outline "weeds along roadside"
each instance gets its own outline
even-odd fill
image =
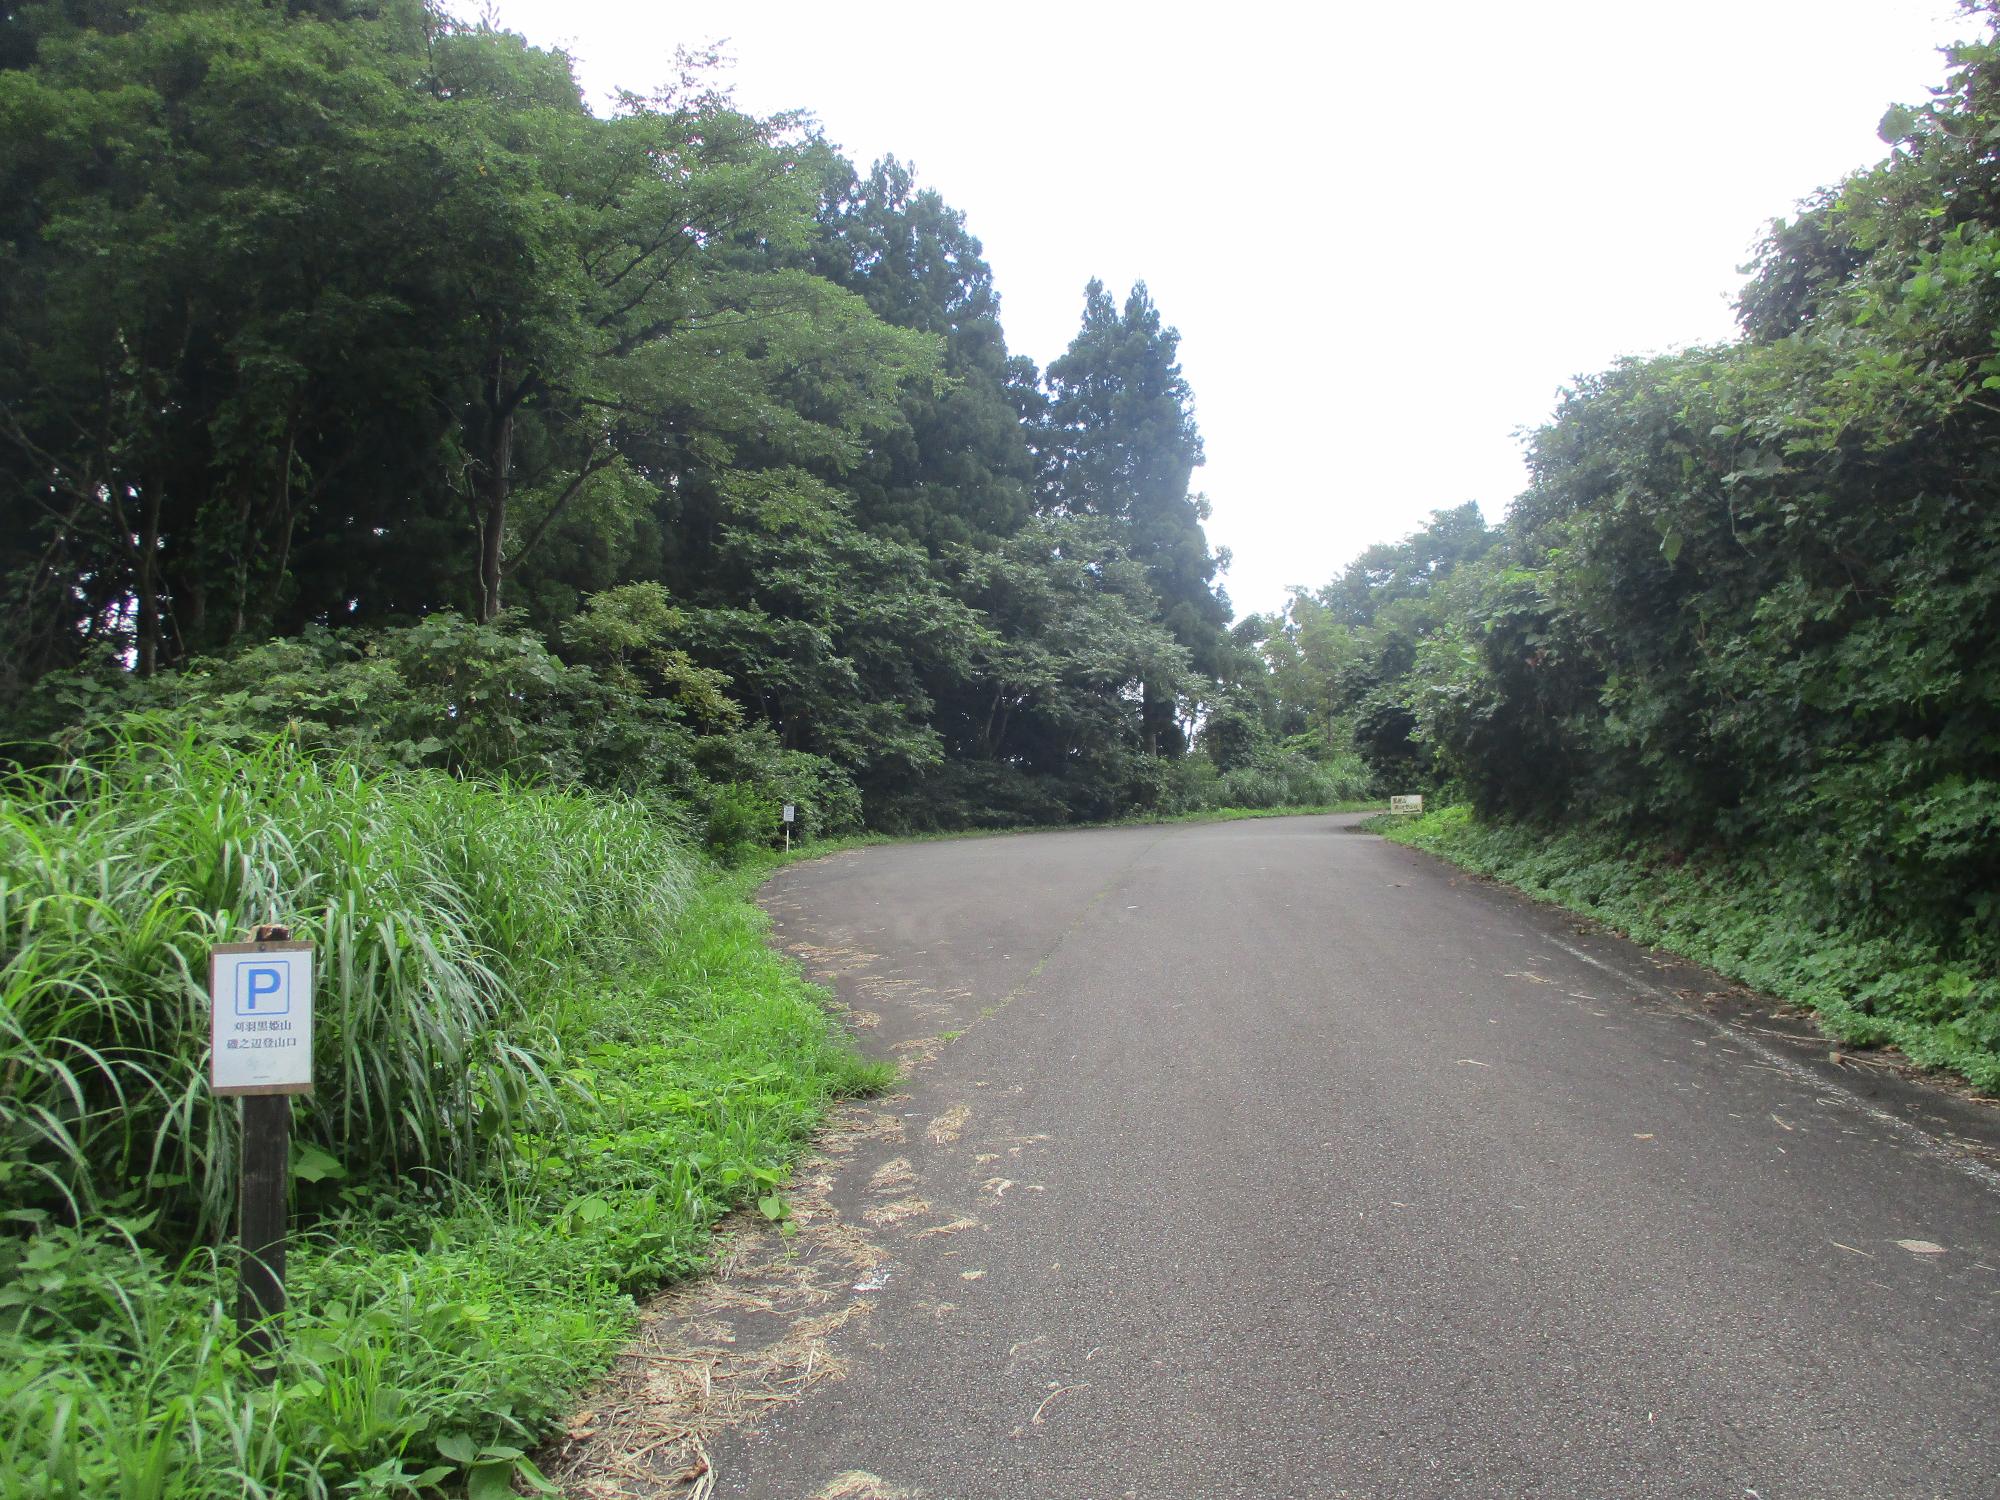
[[[1988,1093],[2000,1093],[2000,981],[1976,934],[1954,953],[1910,933],[1865,929],[1810,897],[1816,885],[1798,865],[1814,856],[1805,846],[1771,848],[1729,858],[1684,856],[1588,828],[1551,829],[1475,818],[1469,808],[1455,805],[1412,818],[1381,818],[1370,825],[1375,831],[1600,921],[1638,942],[1680,955],[1773,997],[1813,1010],[1828,1035],[1856,1046],[1894,1046],[1920,1066],[1953,1072]]]
[[[675,831],[636,804],[594,794],[479,783],[304,756],[282,738],[245,752],[141,726],[101,757],[6,786],[0,813],[0,1496],[138,1496],[486,1493],[532,1473],[522,1456],[627,1334],[635,1293],[702,1265],[709,1227],[729,1206],[769,1195],[830,1100],[885,1081],[847,1047],[794,967],[765,948],[751,872],[706,871]],[[283,917],[320,951],[318,1093],[301,1109],[295,1158],[302,1242],[292,1261],[288,1362],[275,1386],[262,1386],[234,1347],[226,1237],[234,1186],[234,1109],[214,1109],[205,1089],[206,949],[252,922]]]

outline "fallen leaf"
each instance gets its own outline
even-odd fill
[[[960,1273],[962,1279],[968,1281],[975,1281],[984,1277],[987,1273],[983,1270],[974,1270]]]
[[[1932,1241],[1913,1239],[1901,1239],[1894,1242],[1900,1247],[1913,1254],[1924,1255],[1936,1255],[1945,1253],[1945,1247]]]
[[[1655,1139],[1654,1134],[1650,1133],[1635,1133],[1633,1138],[1636,1140],[1646,1141]]]
[[[1490,1068],[1490,1064],[1474,1059],[1466,1058],[1456,1060],[1458,1065],[1469,1065],[1484,1068]]]

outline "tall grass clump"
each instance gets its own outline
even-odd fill
[[[336,1496],[501,1495],[540,1478],[526,1452],[548,1437],[633,1327],[637,1294],[703,1265],[713,1224],[733,1206],[756,1202],[775,1217],[789,1166],[831,1099],[882,1086],[891,1072],[857,1056],[795,966],[766,947],[753,870],[704,872],[668,822],[621,798],[313,758],[285,738],[229,749],[156,723],[128,727],[111,750],[0,786],[0,1461],[4,1500],[330,1500]],[[256,1369],[230,1316],[236,1268],[220,1238],[231,1208],[236,1110],[207,1099],[205,960],[209,943],[273,919],[288,923],[319,952],[316,1094],[299,1105],[300,1156],[285,1335],[273,1370]]]
[[[16,1205],[66,1218],[146,1206],[173,1242],[212,1238],[228,1224],[236,1157],[235,1110],[217,1108],[207,1089],[207,950],[261,922],[285,922],[318,953],[315,1095],[299,1103],[295,1137],[350,1178],[469,1177],[524,1123],[554,1111],[566,974],[613,964],[672,925],[689,892],[695,864],[676,837],[632,802],[576,792],[460,781],[442,773],[373,770],[351,761],[313,759],[283,735],[244,749],[141,720],[89,759],[16,776],[0,787],[0,1191]]]

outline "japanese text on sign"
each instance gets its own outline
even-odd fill
[[[211,1084],[217,1095],[309,1092],[312,1079],[313,955],[309,943],[249,943],[218,945],[211,958],[212,1030]]]

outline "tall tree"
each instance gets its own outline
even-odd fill
[[[1136,284],[1120,310],[1098,279],[1088,283],[1080,332],[1047,373],[1050,398],[1040,451],[1045,508],[1055,515],[1097,517],[1119,526],[1133,558],[1143,565],[1154,595],[1158,617],[1189,655],[1198,673],[1219,678],[1228,654],[1229,602],[1213,584],[1221,566],[1202,530],[1208,502],[1190,490],[1193,471],[1205,460],[1190,391],[1177,360],[1179,333],[1164,324],[1143,283]],[[1144,729],[1154,753],[1178,753],[1186,743],[1179,723],[1182,706],[1162,682],[1145,685]]]
[[[102,643],[145,672],[276,630],[408,618],[457,603],[488,620],[505,604],[504,581],[526,570],[527,600],[552,615],[630,572],[634,552],[674,518],[676,488],[688,473],[751,461],[850,467],[868,450],[867,433],[898,424],[900,389],[931,374],[937,340],[883,323],[856,294],[775,255],[810,247],[817,197],[792,123],[746,117],[690,71],[665,95],[628,99],[609,120],[587,111],[565,58],[408,0],[284,7],[243,0],[77,7],[49,2],[9,12],[0,96],[0,551],[9,669],[25,681]]]
[[[889,434],[843,481],[856,498],[860,524],[931,548],[981,542],[1015,532],[1033,510],[1033,459],[1021,419],[1019,392],[1037,381],[1031,361],[1010,357],[999,319],[999,300],[979,241],[934,189],[918,190],[911,169],[887,157],[862,180],[843,162],[830,162],[829,202],[814,262],[833,282],[858,292],[876,315],[892,325],[933,335],[943,343],[939,380],[903,391],[903,430]]]
[[[316,514],[331,516],[361,552],[399,510],[421,532],[439,436],[437,339],[457,318],[441,265],[462,255],[437,208],[455,172],[423,118],[418,89],[427,16],[412,0],[336,26],[299,22],[249,0],[153,8],[110,0],[93,8],[24,4],[7,19],[13,67],[0,74],[0,509],[10,668],[32,674],[100,640],[128,654],[141,672],[277,622],[299,599],[298,566]],[[355,596],[339,578],[317,608],[347,615]],[[404,596],[414,609],[444,601],[419,587]]]
[[[650,97],[626,96],[614,118],[600,121],[583,109],[566,60],[481,26],[452,30],[437,51],[443,96],[474,111],[484,138],[483,176],[505,175],[504,193],[518,213],[519,235],[499,252],[503,273],[474,260],[483,303],[463,327],[468,382],[460,398],[460,490],[478,534],[478,615],[488,620],[501,608],[503,576],[519,567],[577,503],[593,498],[596,529],[634,525],[661,485],[694,468],[766,461],[847,470],[866,452],[861,434],[897,426],[902,385],[932,373],[937,341],[887,326],[858,298],[797,263],[813,237],[814,184],[791,118],[757,119],[735,110],[692,65],[673,89]]]

